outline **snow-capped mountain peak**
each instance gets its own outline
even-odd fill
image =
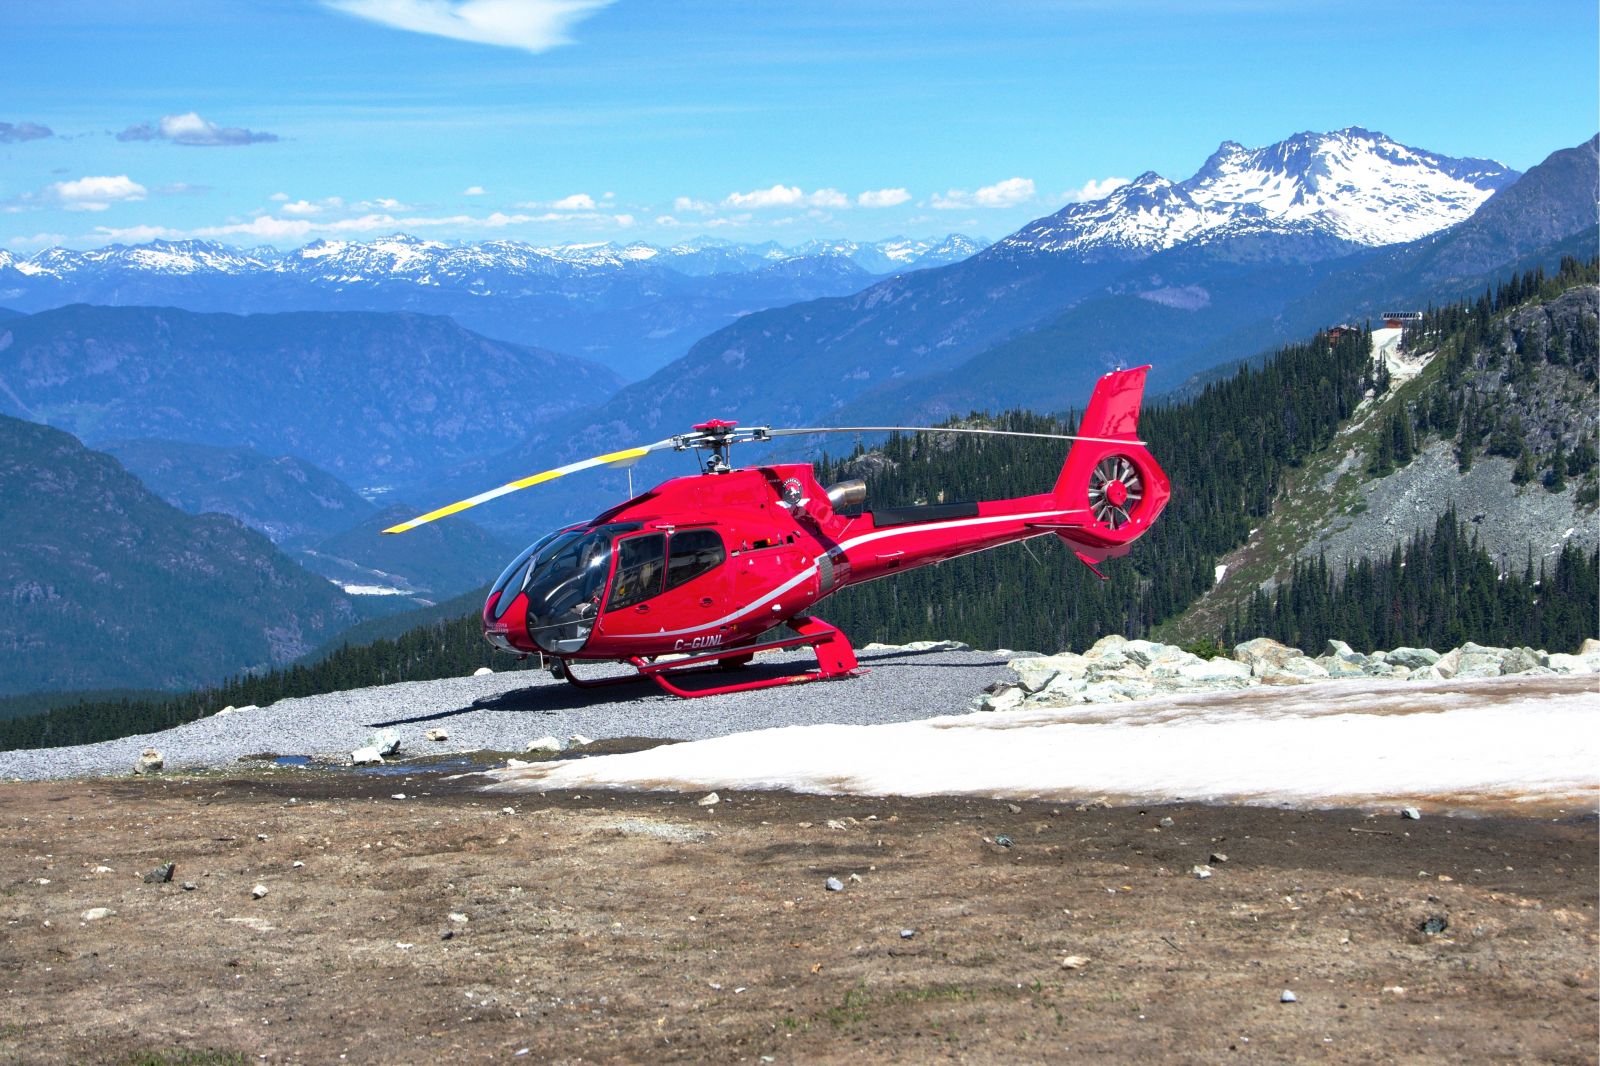
[[[1071,205],[1000,242],[1001,249],[1013,252],[1072,252],[1089,256],[1140,256],[1222,233],[1281,231],[1313,235],[1370,247],[1413,240],[1468,218],[1494,191],[1514,181],[1518,173],[1491,160],[1453,158],[1403,145],[1382,134],[1352,126],[1329,133],[1304,132],[1255,150],[1225,140],[1192,177],[1176,184],[1150,171],[1099,200]]]

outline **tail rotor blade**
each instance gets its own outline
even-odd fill
[[[450,504],[384,530],[383,534],[399,534],[520,490],[574,473],[603,466],[618,468],[630,466],[649,453],[675,447],[675,439],[670,438],[650,444],[621,450],[537,473],[463,500]]]

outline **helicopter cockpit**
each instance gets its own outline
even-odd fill
[[[510,564],[493,586],[486,607],[486,622],[493,626],[515,610],[526,610],[526,633],[543,652],[556,656],[575,655],[588,641],[599,613],[637,606],[721,566],[726,557],[721,538],[713,529],[679,529],[670,533],[664,532],[643,532],[643,522],[611,522],[592,527],[560,530],[531,545]],[[502,635],[490,630],[490,639],[498,645],[514,651]]]
[[[591,528],[570,529],[551,534],[529,547],[508,566],[492,588],[488,620],[494,623],[504,617],[522,592],[526,605],[528,634],[541,649],[553,655],[570,655],[581,649],[592,631],[610,577],[614,538],[643,528],[641,523],[611,523]]]

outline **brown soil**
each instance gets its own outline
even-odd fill
[[[1469,819],[1212,807],[1104,808],[966,799],[860,799],[741,793],[708,808],[679,795],[490,796],[437,777],[388,778],[252,769],[218,777],[0,785],[0,1062],[411,1062],[509,1060],[666,1062],[1195,1061],[1596,1061],[1597,839],[1595,818]],[[168,860],[177,863],[172,884],[144,884],[139,875]],[[1203,881],[1189,871],[1222,852]],[[1432,917],[1449,922],[1436,936],[1420,929]]]

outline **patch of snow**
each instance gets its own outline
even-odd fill
[[[350,584],[334,581],[346,593],[352,595],[382,596],[403,595],[409,595],[409,591],[391,586],[375,585]]]
[[[1214,584],[1220,584],[1224,577],[1228,569],[1228,564],[1216,564],[1214,572]]]
[[[1592,808],[1600,791],[1600,710],[1587,684],[1568,680],[1502,678],[1423,685],[1396,681],[1329,682],[1288,689],[1161,697],[1129,703],[953,716],[872,726],[820,725],[761,730],[626,754],[494,772],[492,790],[517,791],[605,787],[686,791],[776,789],[822,794],[927,796],[961,794],[1048,799],[1113,795],[1139,802],[1186,801],[1311,807],[1418,804],[1565,803]]]

